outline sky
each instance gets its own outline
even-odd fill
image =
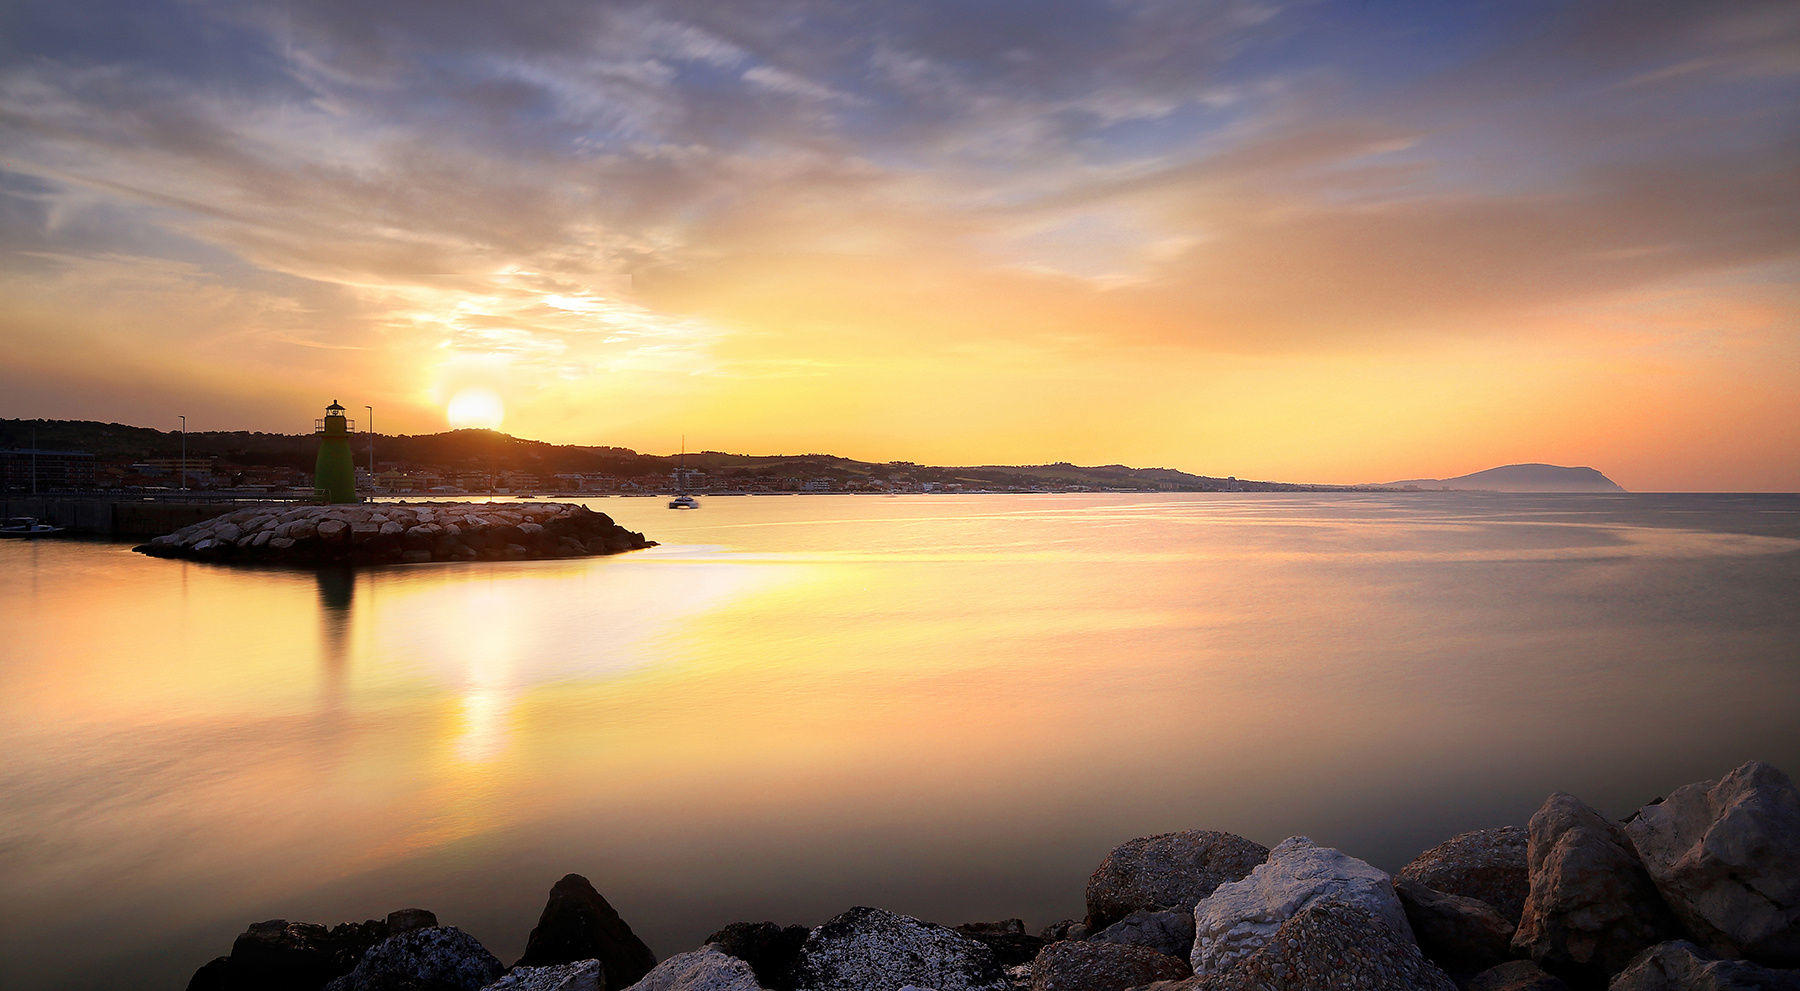
[[[486,424],[549,442],[844,456],[943,464],[1119,462],[1249,478],[1342,482],[1449,476],[1522,460],[1596,466],[1630,489],[1800,490],[1800,4],[1781,2],[1451,3],[1142,0],[864,3],[799,0],[240,2],[14,0],[0,19],[0,416],[105,419],[149,426],[303,432],[334,398],[387,434]]]

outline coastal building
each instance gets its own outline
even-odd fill
[[[59,450],[11,449],[0,451],[0,491],[13,492],[44,491],[50,489],[89,487],[95,483],[94,455],[86,452]]]

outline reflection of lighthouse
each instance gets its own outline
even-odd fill
[[[316,422],[316,433],[321,437],[315,468],[315,490],[318,497],[328,503],[349,503],[357,501],[352,453],[349,444],[349,435],[354,426],[345,416],[345,409],[334,400],[326,410],[326,415]]]

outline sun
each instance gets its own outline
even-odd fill
[[[473,387],[460,390],[450,400],[446,408],[446,418],[453,428],[497,429],[503,421],[504,409],[500,397],[490,389]]]

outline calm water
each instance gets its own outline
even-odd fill
[[[0,987],[100,986],[111,973],[174,989],[249,921],[274,917],[335,922],[423,904],[513,960],[552,881],[569,870],[587,874],[661,955],[690,948],[715,927],[740,918],[814,922],[861,902],[949,922],[1022,915],[1034,926],[1081,913],[1085,875],[1114,842],[1184,826],[1228,828],[1269,844],[1300,831],[1394,869],[1419,849],[1464,828],[1524,820],[1549,789],[1570,789],[1614,814],[1754,756],[1800,771],[1800,496],[1140,496],[713,497],[698,514],[670,513],[649,499],[592,503],[666,544],[652,551],[585,561],[412,566],[350,574],[243,570],[148,559],[109,543],[0,542]]]

